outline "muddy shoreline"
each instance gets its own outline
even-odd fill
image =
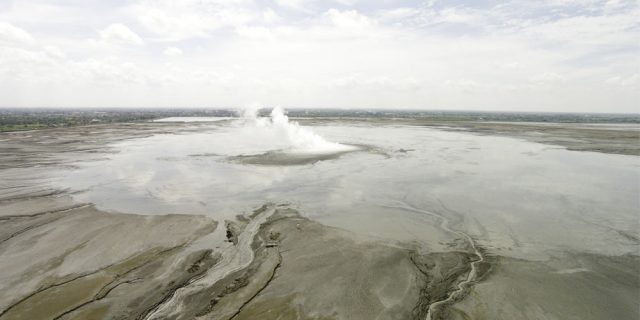
[[[402,125],[431,128],[448,131],[461,132],[468,132],[483,135],[490,135],[517,138],[539,143],[564,147],[569,150],[599,152],[604,153],[640,156],[640,125],[631,123],[627,124],[553,123],[519,122],[464,121],[451,121],[420,119],[361,119],[339,118],[315,118],[313,119],[301,119],[300,122],[306,124],[347,123],[353,123],[361,125]]]

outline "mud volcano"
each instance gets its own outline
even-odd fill
[[[255,112],[246,113],[244,117],[244,129],[253,133],[256,140],[264,142],[265,146],[280,147],[279,149],[253,154],[244,154],[227,157],[228,161],[244,164],[274,166],[304,165],[338,158],[348,153],[370,149],[366,146],[331,142],[307,128],[300,126],[296,121],[290,121],[281,108],[274,108],[268,118],[258,118]]]

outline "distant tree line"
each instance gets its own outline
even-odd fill
[[[148,121],[155,119],[170,117],[205,116],[218,117],[226,117],[234,115],[234,110],[212,109],[67,109],[37,108],[0,108],[0,131],[28,130],[42,128],[48,128],[107,123]]]
[[[28,130],[42,128],[64,127],[102,123],[129,122],[146,121],[168,117],[188,117],[192,116],[207,117],[229,117],[237,115],[237,109],[155,108],[84,108],[80,109],[58,108],[0,108],[0,131]],[[289,109],[288,114],[292,117],[327,118],[385,118],[416,119],[438,121],[489,121],[522,122],[581,123],[640,123],[640,114],[570,113],[503,112],[450,111],[416,110],[352,109],[354,110],[325,108],[323,109]],[[264,108],[259,111],[259,115],[266,116],[270,113],[270,109]]]

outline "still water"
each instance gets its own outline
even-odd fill
[[[255,126],[235,119],[208,123],[198,133],[164,134],[127,140],[110,145],[104,159],[91,161],[79,158],[74,168],[53,172],[55,186],[83,190],[74,196],[80,201],[91,202],[103,210],[142,214],[203,214],[220,221],[229,219],[269,201],[294,203],[307,217],[369,237],[394,242],[414,242],[433,250],[440,250],[453,239],[439,228],[436,220],[432,217],[387,207],[391,204],[403,203],[448,217],[453,227],[475,237],[481,245],[498,254],[531,259],[544,259],[555,253],[572,250],[608,254],[622,254],[637,251],[637,239],[633,239],[639,227],[639,174],[637,158],[632,156],[570,151],[560,147],[524,141],[519,139],[396,125],[331,122],[301,129],[333,144],[368,146],[336,158],[305,165],[248,165],[230,161],[232,156],[257,154],[277,150],[293,150],[288,124],[283,127]]]

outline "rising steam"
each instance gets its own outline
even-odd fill
[[[246,130],[252,131],[254,137],[268,144],[272,144],[281,151],[289,153],[323,154],[344,152],[356,150],[357,148],[352,146],[328,141],[308,128],[300,126],[297,122],[290,120],[281,107],[276,107],[271,110],[270,117],[258,117],[258,108],[247,108],[243,110],[242,115],[243,124]]]

